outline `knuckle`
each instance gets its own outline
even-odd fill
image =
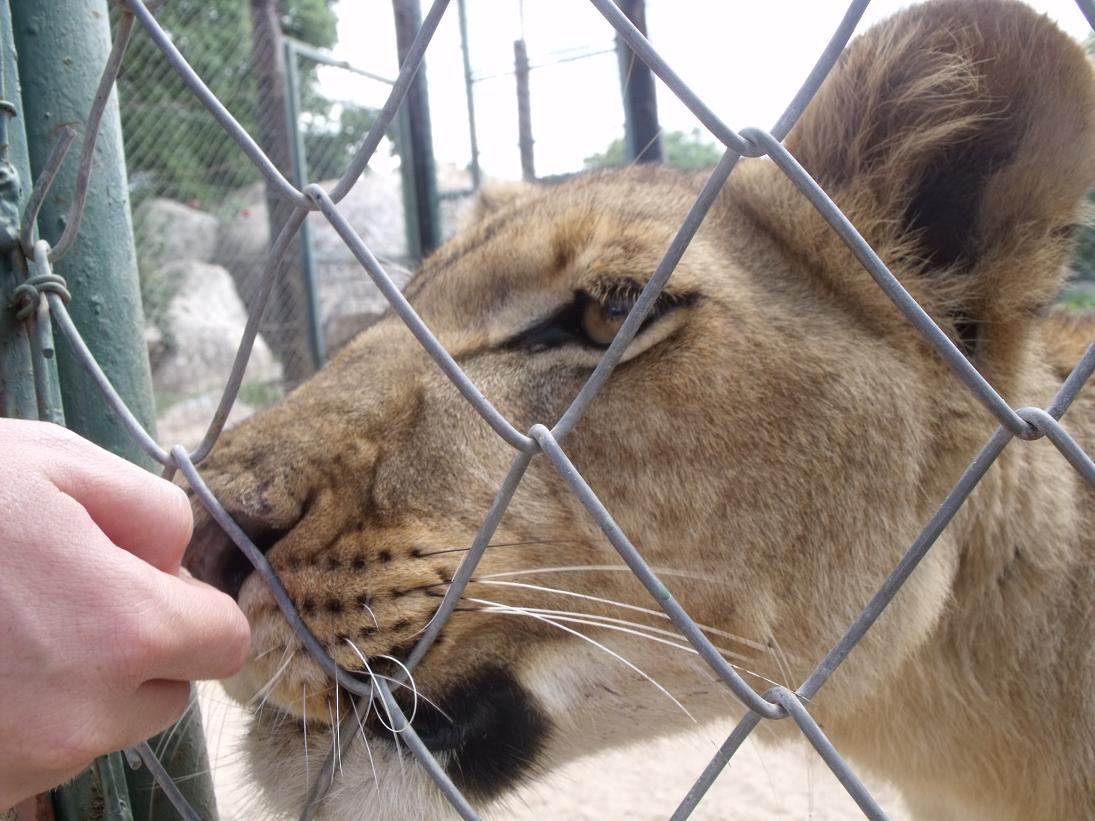
[[[89,442],[70,430],[59,425],[50,423],[44,423],[34,427],[33,441],[38,445],[49,449],[51,456],[73,458],[86,456],[87,452],[91,446]]]
[[[165,654],[167,650],[167,643],[161,619],[150,613],[134,614],[120,620],[115,635],[112,657],[113,668],[117,679],[130,685],[139,683],[149,678],[149,672]]]

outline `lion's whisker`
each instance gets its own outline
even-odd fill
[[[380,628],[379,622],[374,612],[370,606],[366,603],[362,601],[361,605],[365,611],[369,614],[372,619],[374,623],[374,626],[379,632]]]
[[[382,680],[401,688],[408,689],[412,692],[414,699],[414,704],[411,717],[407,720],[408,724],[412,722],[416,713],[419,699],[426,702],[452,723],[452,718],[435,702],[420,691],[408,667],[401,661],[389,655],[381,655],[376,657],[389,660],[401,668],[404,672],[406,679],[400,680],[394,677],[383,675],[371,670],[362,651],[350,638],[344,639],[365,666],[371,681]]]
[[[480,575],[479,579],[491,579],[507,577],[548,573],[579,572],[615,572],[632,573],[631,569],[624,565],[568,565],[564,566],[550,566],[535,568],[527,568]],[[711,583],[710,575],[661,567],[651,567],[651,570],[661,576],[686,578],[691,580]]]
[[[682,640],[682,636],[678,633],[673,631],[623,619],[596,614],[554,609],[540,608],[525,608],[529,610],[551,616],[568,617],[581,617],[585,619],[589,619],[591,623],[603,624],[606,628],[612,629],[613,624],[625,626],[616,628],[626,632],[643,631],[644,635],[651,634],[667,637],[671,640]],[[748,658],[727,649],[716,647],[722,655],[739,660],[744,661]],[[691,647],[691,645],[675,643],[682,647]],[[654,635],[648,636],[653,639]]]
[[[154,751],[157,757],[162,758],[166,757],[170,744],[175,738],[182,723],[193,711],[197,704],[197,700],[192,691],[192,697],[188,702],[182,714],[179,718],[166,734],[160,739]]]
[[[359,728],[359,732],[367,753],[374,780],[374,787],[377,795],[378,803],[380,799],[379,782],[379,777],[376,768],[375,762],[367,736],[365,732],[362,719],[357,707],[357,699],[351,699],[351,703]],[[371,706],[373,696],[370,691],[369,704]]]
[[[632,635],[679,649],[698,656],[698,651],[690,645],[673,639],[682,639],[678,633],[639,623],[596,614],[578,613],[572,611],[522,607],[522,609],[551,617],[560,621],[583,624]],[[774,686],[786,686],[786,682],[776,681],[757,672],[730,661],[730,665],[736,670]],[[746,660],[745,658],[725,648],[713,645],[721,655],[730,659]],[[486,610],[469,611],[467,612],[494,613],[498,611]],[[667,636],[671,638],[662,638],[658,636]]]
[[[794,680],[791,667],[790,660],[774,635],[769,638],[773,648],[773,654],[780,668],[780,672],[785,678],[789,682]]]
[[[662,611],[623,602],[562,589],[520,582],[501,581],[488,577],[476,580],[479,584],[515,587],[534,590],[593,601],[639,612],[669,621],[671,621],[669,615]],[[706,625],[697,623],[698,627],[705,632],[735,641],[762,652],[768,652],[769,648],[759,642]],[[744,660],[743,656],[735,656]]]
[[[405,718],[404,730],[413,723],[416,716],[418,708],[419,694],[418,688],[410,669],[405,664],[394,657],[389,655],[382,655],[377,657],[389,660],[403,670],[407,682],[412,692],[413,698],[411,715]]]
[[[307,684],[302,681],[302,723],[305,769],[305,779],[307,783],[311,784],[309,760],[308,739],[307,708]]]
[[[372,679],[378,679],[400,688],[415,691],[407,682],[379,673],[374,672],[371,676]],[[452,720],[439,706],[439,705],[420,691],[417,691],[417,696],[451,721]],[[378,656],[381,658],[392,658],[389,656]]]
[[[564,544],[570,545],[577,544],[589,544],[589,542],[582,540],[537,539],[537,540],[491,543],[487,545],[487,549],[544,545],[549,544],[559,545]],[[452,553],[466,552],[470,550],[470,546],[447,548],[432,551],[419,553],[417,557],[422,558],[431,556]]]
[[[270,647],[253,657],[254,662],[255,661],[259,660],[280,649],[284,651],[292,642],[288,642],[283,646],[274,645]]]
[[[340,736],[340,726],[341,722],[340,707],[340,690],[343,689],[339,686],[338,675],[338,668],[336,667],[334,673],[335,696],[334,701],[334,719],[332,722],[332,734],[334,746],[334,750],[340,776],[343,775]],[[330,702],[328,702],[328,710],[330,713]]]
[[[374,694],[377,688],[378,676],[372,669],[365,655],[351,640],[347,639],[352,649],[361,661],[370,679],[370,706],[376,713],[378,721],[391,733],[396,747],[397,757],[400,763],[401,773],[405,776],[405,772],[402,752],[400,747],[399,734],[409,726],[409,721],[404,728],[397,731],[394,727],[394,720],[386,699],[381,697],[379,701],[389,719],[386,723],[379,709],[374,706]],[[415,704],[417,705],[417,691]]]
[[[191,685],[191,691],[190,698],[182,714],[158,743],[154,752],[157,758],[163,759],[167,757],[173,740],[182,738],[179,729],[186,718],[192,714],[198,703],[193,683]],[[155,801],[155,793],[149,796],[148,815],[152,817]],[[181,780],[173,775],[172,779],[176,784]]]
[[[668,698],[695,723],[699,724],[694,716],[662,685],[636,665],[618,653],[579,631],[575,630],[537,613],[526,610],[522,608],[482,599],[468,598],[469,601],[494,609],[500,613],[527,616],[546,623],[593,645],[619,661],[648,681]]]
[[[294,658],[293,648],[292,644],[286,644],[283,653],[283,659],[277,670],[275,671],[263,687],[258,690],[247,703],[248,708],[254,704],[256,699],[261,699],[255,710],[257,712],[261,711],[265,705],[270,694]]]

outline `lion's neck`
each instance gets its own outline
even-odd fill
[[[1076,692],[1092,692],[1095,682],[1088,644],[1095,627],[1090,592],[1095,586],[1095,494],[1049,441],[1011,442],[949,528],[960,556],[950,603],[933,636],[859,712],[866,723],[883,714],[892,726],[886,734],[852,719],[844,737],[857,756],[900,780],[910,794],[929,794],[946,782],[957,795],[974,783],[978,795],[969,794],[970,807],[999,799],[992,818],[1066,817],[1091,792],[1083,782],[1089,769],[1075,762],[1095,760],[1095,711],[1090,704],[1060,708]],[[1095,401],[1081,397],[1064,419],[1065,426],[1089,453],[1095,439]],[[1037,791],[1063,785],[1061,773],[1075,773],[1075,781],[1049,795]],[[909,749],[934,750],[933,756],[909,759]]]

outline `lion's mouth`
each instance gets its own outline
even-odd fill
[[[483,664],[470,672],[448,675],[431,669],[425,678],[439,683],[420,693],[408,684],[392,687],[397,702],[421,741],[440,761],[452,780],[470,799],[489,800],[529,777],[533,772],[552,726],[544,710],[513,674],[494,664]],[[277,687],[268,689],[262,702],[273,708],[257,713],[254,731],[260,735],[271,733],[270,716],[277,713],[275,727],[297,712],[289,704],[300,704],[307,712],[285,723],[301,734],[330,731],[332,722],[323,720],[326,713],[343,715],[355,697],[339,686],[341,710],[332,705],[332,690],[321,686],[300,691],[301,681],[319,685],[322,673],[291,667]],[[216,523],[208,519],[195,531],[183,563],[194,576],[239,599],[242,586],[253,571],[250,562]],[[370,744],[377,740],[393,755],[408,755],[407,746],[392,729],[402,724],[398,716],[387,715],[378,693],[373,699],[357,697],[352,727],[360,721],[360,732]],[[273,530],[244,516],[240,524],[264,554],[284,537],[287,532]],[[400,673],[396,666],[389,667],[384,658],[404,654],[394,647],[378,658],[372,651],[367,669],[391,681]],[[360,681],[369,683],[369,673],[349,674]]]
[[[470,798],[489,799],[523,781],[533,772],[550,730],[550,722],[536,701],[512,674],[497,666],[487,666],[448,686],[440,700],[418,698],[412,727],[425,745],[444,765],[450,777]],[[390,730],[385,727],[375,710],[370,717],[369,731],[396,743]],[[409,717],[413,708],[414,694],[404,688],[396,698]]]
[[[215,587],[238,600],[243,583],[254,569],[251,562],[217,523],[208,517],[203,517],[204,521],[196,528],[184,556],[183,565],[194,577]],[[234,516],[259,550],[264,555],[286,535],[288,531],[269,528],[258,522],[249,522],[246,516],[237,512]]]
[[[416,701],[414,691],[404,686],[394,692],[404,716],[411,719],[415,734],[436,757],[458,788],[472,800],[489,801],[535,774],[552,725],[535,698],[511,674],[496,666],[486,666],[446,687],[441,698],[420,694]],[[408,745],[391,728],[401,726],[400,718],[387,713],[378,696],[370,703],[360,698],[351,710],[348,726],[356,732],[355,744],[364,736],[374,756],[382,747],[389,755],[410,756]],[[255,732],[266,734],[274,728],[294,727],[303,747],[303,734],[332,729],[320,718],[305,722],[277,709],[257,713]]]

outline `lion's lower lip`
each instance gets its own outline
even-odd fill
[[[498,667],[483,667],[448,689],[432,704],[420,698],[415,709],[410,691],[401,690],[397,696],[406,715],[414,714],[413,729],[429,750],[440,757],[453,781],[471,798],[490,799],[529,775],[550,731],[550,723],[536,701],[511,674]],[[396,742],[386,724],[390,723],[385,715],[383,722],[373,709],[365,724],[370,734]]]

